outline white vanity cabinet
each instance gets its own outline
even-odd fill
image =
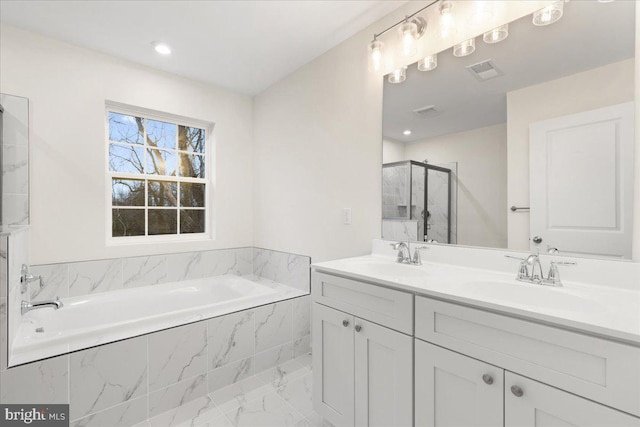
[[[314,409],[336,427],[365,426],[383,426],[408,427],[413,425],[413,337],[373,322],[382,320],[397,326],[403,323],[391,320],[398,314],[408,309],[412,315],[413,295],[369,285],[361,289],[362,283],[324,274],[314,273],[312,321],[313,325]],[[344,309],[346,304],[355,304],[351,313],[328,305],[336,294],[347,296],[337,304]],[[403,310],[396,310],[402,303],[406,305]]]
[[[388,282],[380,285],[314,271],[312,284],[313,316],[314,408],[335,426],[402,426],[431,427],[472,426],[539,427],[547,426],[640,427],[640,347],[538,322],[392,289]]]
[[[415,341],[415,426],[420,427],[467,426],[482,427],[496,426],[515,427],[581,426],[605,427],[640,427],[640,419],[619,411],[491,365],[420,340]]]

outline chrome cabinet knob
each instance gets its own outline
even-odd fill
[[[355,328],[356,332],[360,332],[362,330],[362,326],[360,325],[356,325]]]
[[[343,324],[344,327],[348,327],[349,325],[349,321],[347,320],[343,320],[342,324]]]
[[[492,376],[489,374],[485,374],[483,375],[482,376],[482,380],[488,385],[489,385],[493,384],[494,380]]]
[[[516,385],[512,385],[510,389],[513,395],[517,397],[522,397],[524,393],[521,387],[520,387]]]

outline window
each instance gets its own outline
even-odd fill
[[[109,215],[111,224],[111,238],[124,238],[136,236],[203,235],[207,232],[209,177],[211,171],[207,169],[207,142],[210,126],[162,115],[107,107],[109,161],[108,170],[111,189],[111,203]]]

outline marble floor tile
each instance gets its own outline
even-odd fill
[[[231,411],[225,412],[226,417],[230,420],[234,427],[291,427],[304,418],[285,401],[278,396],[275,392],[271,392],[258,399],[250,401]]]
[[[307,375],[292,379],[278,388],[277,391],[278,395],[284,399],[299,412],[304,416],[312,415],[313,411],[312,400],[313,380],[311,371]]]

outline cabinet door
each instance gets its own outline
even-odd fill
[[[588,426],[597,427],[640,427],[640,419],[591,401],[512,373],[506,371],[505,380],[505,427],[584,427]]]
[[[313,303],[313,371],[314,375],[313,396],[314,409],[327,420],[337,427],[349,427],[354,425],[354,320],[353,316],[327,307],[317,303]]]
[[[409,336],[361,319],[356,318],[354,328],[355,332],[355,425],[359,427],[390,427],[409,427],[413,425],[413,338]]]
[[[472,427],[489,426],[494,427],[503,425],[503,377],[504,371],[499,368],[419,340],[415,340],[415,423],[416,427]]]

